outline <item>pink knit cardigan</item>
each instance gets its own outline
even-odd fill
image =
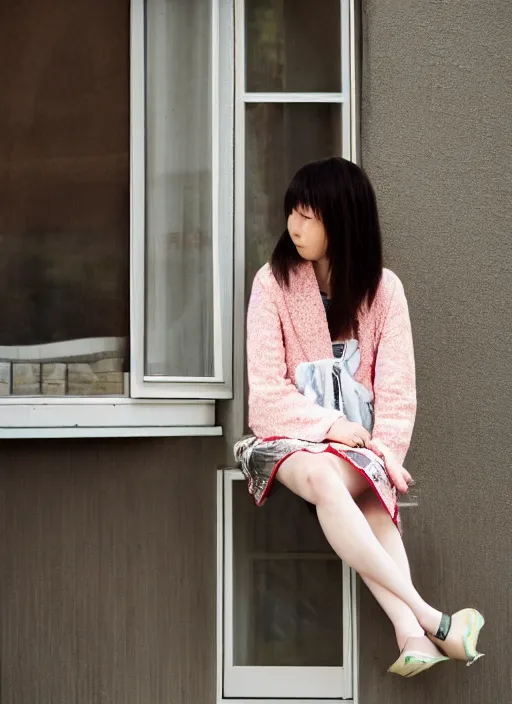
[[[290,276],[290,288],[280,288],[268,263],[256,274],[249,304],[247,323],[247,353],[249,392],[249,424],[255,435],[261,438],[280,436],[319,442],[323,441],[332,425],[343,414],[335,410],[324,409],[300,393],[294,383],[295,369],[300,363],[332,358],[332,346],[322,299],[312,264],[304,261]],[[412,335],[407,303],[401,281],[393,272],[385,268],[373,305],[360,311],[358,337],[361,359],[356,378],[374,394],[375,423],[372,435],[393,451],[399,461],[403,462],[410,443],[416,410],[415,371]]]

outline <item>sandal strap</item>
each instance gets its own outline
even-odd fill
[[[450,630],[451,624],[451,616],[446,614],[442,614],[442,616],[438,630],[435,636],[438,640],[445,641],[447,637]]]

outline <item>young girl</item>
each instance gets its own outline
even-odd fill
[[[331,158],[303,166],[292,180],[283,201],[288,227],[277,243],[271,259],[255,276],[247,318],[247,352],[249,391],[249,423],[254,435],[235,444],[235,455],[248,479],[249,489],[259,507],[269,495],[275,479],[315,507],[322,530],[334,551],[359,573],[394,625],[400,655],[389,671],[411,677],[450,657],[470,664],[482,656],[475,648],[484,619],[475,609],[464,609],[450,617],[425,602],[413,585],[399,527],[397,492],[406,493],[412,478],[402,465],[411,439],[416,409],[415,374],[411,328],[404,290],[397,276],[382,266],[382,247],[376,200],[369,180],[359,166],[340,158]]]

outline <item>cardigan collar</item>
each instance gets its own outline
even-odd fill
[[[287,308],[294,328],[301,345],[305,361],[311,362],[323,359],[329,359],[333,357],[332,345],[324,306],[312,262],[299,263],[297,268],[290,272],[290,287],[283,287],[284,302]]]

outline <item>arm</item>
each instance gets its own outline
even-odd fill
[[[271,293],[258,274],[254,281],[247,317],[247,355],[249,390],[249,425],[257,437],[283,436],[317,442],[324,440],[334,422],[344,415],[340,412],[323,408],[301,394],[286,374],[287,370],[280,318]]]
[[[374,374],[374,399],[375,421],[372,437],[378,442],[382,443],[394,453],[398,461],[402,464],[409,447],[413,429],[416,411],[416,392],[413,342],[408,307],[402,284],[398,278],[394,277],[390,301],[386,312],[377,346]]]

